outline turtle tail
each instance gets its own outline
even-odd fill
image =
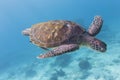
[[[23,29],[22,34],[26,36],[30,36],[31,30],[31,28],[28,28],[24,30]]]

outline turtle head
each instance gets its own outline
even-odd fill
[[[105,52],[107,48],[107,46],[103,41],[99,40],[94,37],[87,35],[89,36],[85,36],[83,41],[85,45],[86,45],[95,50],[99,52]]]
[[[28,36],[29,36],[31,32],[31,28],[28,28],[22,31],[22,33],[23,35]]]
[[[91,39],[89,43],[91,43],[89,45],[91,48],[100,52],[105,52],[106,50],[107,45],[102,41],[99,40],[95,38],[92,40]]]

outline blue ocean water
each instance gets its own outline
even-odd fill
[[[120,80],[120,28],[119,30],[120,22],[120,1],[118,0],[48,0],[1,0],[0,3],[0,57],[0,80]],[[94,15],[101,15],[104,21],[103,27],[101,31],[96,37],[106,42],[108,47],[106,52],[103,54],[101,54],[90,49],[83,47],[82,47],[78,50],[74,52],[71,52],[71,54],[67,54],[56,57],[45,59],[37,59],[36,56],[40,54],[45,52],[46,51],[34,45],[29,42],[29,38],[21,34],[21,31],[29,27],[33,24],[40,22],[42,22],[52,20],[70,20],[76,22],[80,24],[85,28],[87,29],[93,19]]]

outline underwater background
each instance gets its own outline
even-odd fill
[[[118,0],[0,0],[0,80],[120,80],[120,1]],[[21,31],[29,27],[34,24],[51,20],[70,20],[76,22],[81,25],[87,30],[93,19],[94,15],[98,15],[102,16],[103,20],[104,20],[103,27],[101,31],[96,37],[105,42],[106,42],[107,46],[107,50],[105,53],[101,53],[97,52],[85,47],[82,47],[78,50],[70,53],[55,57],[43,59],[37,59],[36,56],[45,52],[47,52],[46,51],[34,45],[29,42],[29,38],[21,34]]]

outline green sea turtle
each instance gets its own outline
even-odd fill
[[[83,46],[87,46],[91,48],[100,52],[105,52],[106,50],[106,44],[102,41],[98,39],[95,38],[94,36],[95,36],[100,32],[103,22],[102,18],[99,16],[95,16],[94,19],[91,24],[87,32],[83,27],[82,27],[76,23],[72,22],[73,21],[61,20],[54,20],[46,22],[44,22],[33,25],[32,26],[31,28],[28,28],[22,31],[23,34],[28,36],[30,37],[30,41],[34,44],[35,44],[40,47],[45,49],[54,47],[54,49],[50,50],[46,53],[44,54],[40,54],[40,55],[36,57],[39,58],[44,58],[60,55],[71,51],[75,51],[76,50],[80,48],[78,47],[85,45]]]

